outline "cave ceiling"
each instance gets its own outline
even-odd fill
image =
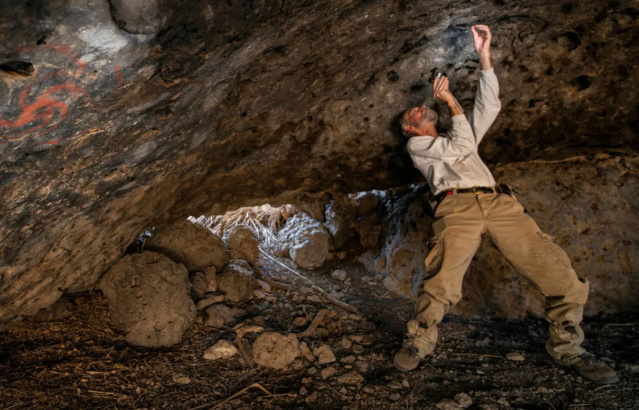
[[[492,58],[501,86],[502,111],[483,142],[480,152],[490,165],[606,152],[619,156],[637,151],[639,45],[636,1],[357,1],[214,1],[112,0],[50,2],[5,0],[0,6],[0,322],[50,304],[62,293],[91,289],[100,274],[116,260],[141,229],[167,220],[267,202],[311,202],[325,192],[354,192],[422,181],[404,151],[404,140],[398,135],[396,120],[404,108],[421,103],[433,104],[427,79],[435,69],[449,74],[452,90],[465,109],[471,108],[479,70],[468,27],[480,22],[493,28]]]

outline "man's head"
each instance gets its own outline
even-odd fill
[[[437,133],[435,128],[438,118],[438,114],[425,106],[416,106],[418,107],[413,107],[405,111],[400,120],[400,124],[403,134],[407,137],[428,135],[430,136],[437,137]]]

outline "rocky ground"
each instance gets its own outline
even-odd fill
[[[392,355],[400,344],[403,326],[411,311],[411,303],[390,294],[356,262],[331,262],[314,271],[290,270],[290,259],[265,259],[264,274],[276,281],[293,285],[291,290],[277,289],[240,306],[246,312],[233,327],[213,328],[199,320],[189,328],[182,343],[165,350],[132,348],[113,326],[105,300],[98,292],[72,295],[73,315],[64,321],[15,323],[0,335],[0,407],[7,409],[47,408],[130,408],[247,409],[304,408],[527,409],[639,409],[639,317],[633,316],[590,317],[585,324],[588,349],[612,364],[621,375],[621,383],[598,387],[552,365],[544,351],[545,321],[533,317],[522,321],[488,321],[449,316],[441,326],[439,347],[416,371],[405,374],[392,368]],[[259,333],[276,332],[286,335],[295,334],[307,346],[291,364],[282,369],[267,368],[253,362],[253,349]],[[204,352],[224,339],[240,351],[228,359],[204,360]],[[324,298],[313,286],[326,290],[333,297],[358,308],[361,314],[349,313]],[[346,271],[345,282],[337,275],[330,276],[338,268]],[[316,328],[311,324],[321,310],[324,317]],[[289,352],[275,350],[272,359]]]

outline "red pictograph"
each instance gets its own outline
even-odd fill
[[[17,103],[18,113],[6,119],[0,111],[0,145],[12,141],[21,140],[28,136],[33,137],[29,144],[35,146],[56,144],[63,140],[72,138],[78,133],[59,139],[47,138],[47,135],[64,123],[71,108],[82,98],[87,105],[91,103],[90,94],[81,86],[82,82],[86,82],[84,77],[86,66],[74,52],[70,46],[64,45],[41,45],[12,51],[8,53],[27,57],[32,56],[37,58],[38,54],[46,53],[47,63],[43,65],[42,71],[51,70],[44,72],[32,79],[26,79],[29,83],[20,90],[12,90],[18,92]],[[116,66],[115,73],[118,85],[122,83],[120,68]],[[13,104],[14,109],[16,102],[15,99],[4,103]],[[18,80],[14,84],[22,85]]]

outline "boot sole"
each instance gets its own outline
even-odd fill
[[[394,367],[398,370],[402,371],[403,372],[407,372],[411,371],[415,369],[419,366],[419,362],[413,366],[412,367],[406,366],[404,366],[395,362],[393,362]]]
[[[552,361],[559,367],[563,369],[571,371],[583,378],[587,380],[596,384],[601,385],[613,384],[619,382],[620,380],[619,376],[616,374],[612,376],[599,379],[594,379],[583,374],[573,367],[565,364],[559,360],[551,356]]]

